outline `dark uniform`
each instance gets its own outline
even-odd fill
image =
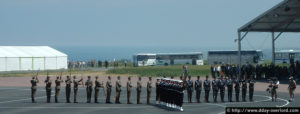
[[[67,103],[70,103],[70,98],[71,88],[71,84],[72,82],[69,76],[68,75],[66,81],[65,79],[66,86],[66,90],[65,88],[66,92],[66,97]]]
[[[46,80],[45,81],[46,85],[45,89],[46,88],[47,102],[48,103],[50,103],[51,93],[51,87],[52,81],[51,81],[49,76],[48,75]]]
[[[220,79],[219,82],[218,86],[219,84],[220,95],[221,101],[224,102],[225,88],[226,80],[225,79]]]
[[[156,90],[156,104],[159,104],[159,95],[160,89],[159,82],[160,84],[160,79],[157,79],[156,84],[155,82]]]
[[[58,103],[58,98],[60,91],[61,82],[62,84],[63,80],[60,78],[62,77],[57,77],[57,79],[55,81],[56,86],[55,89],[55,103]]]
[[[127,86],[127,104],[133,104],[130,102],[131,92],[132,85],[131,82],[131,77],[128,77]]]
[[[219,87],[218,86],[218,82],[219,81],[215,80],[215,77],[214,80],[212,82],[213,96],[214,102],[217,102],[217,96]]]
[[[196,77],[199,78],[195,81],[195,85],[196,97],[197,103],[200,103],[200,97],[202,89],[202,80],[199,80],[200,76]]]
[[[256,83],[254,79],[250,79],[252,80],[249,80],[249,100],[252,101],[253,101],[254,85]]]
[[[110,75],[108,78],[110,80],[107,80],[106,84],[107,94],[106,99],[106,103],[112,103],[110,102],[111,90],[112,87]]]
[[[91,102],[92,92],[93,83],[91,79],[90,81],[90,76],[89,76],[87,81],[85,83],[86,87],[87,99],[87,103],[90,103]]]
[[[78,103],[77,100],[77,99],[78,85],[82,85],[80,83],[81,81],[83,85],[83,78],[82,78],[79,80],[76,79],[76,76],[74,76],[73,79],[73,83],[74,97],[74,103]]]
[[[120,104],[119,98],[120,100],[121,87],[122,87],[121,84],[120,80],[120,76],[116,77],[119,79],[116,81],[116,86],[115,84],[116,90],[115,103]]]
[[[192,103],[192,94],[194,89],[193,88],[193,82],[194,81],[190,80],[191,77],[189,76],[189,80],[187,82],[187,88],[188,98],[188,102],[191,103]]]
[[[228,101],[231,102],[232,102],[232,97],[233,85],[233,81],[230,77],[227,81],[226,86],[227,84],[228,96]]]
[[[39,81],[37,77],[38,76],[34,77],[33,77],[31,81],[30,81],[32,86],[31,87],[31,93],[32,103],[35,103],[35,96],[37,89],[37,83],[39,83]]]
[[[209,95],[210,89],[211,83],[210,85],[210,80],[208,80],[208,76],[207,76],[205,81],[204,82],[205,98],[205,102],[209,102]]]
[[[149,77],[149,81],[147,83],[147,104],[150,104],[151,93],[152,89],[152,79],[153,78]]]
[[[243,102],[246,102],[246,98],[247,88],[247,84],[246,80],[242,79],[244,80],[241,80],[242,86],[242,98]]]
[[[240,88],[240,80],[238,80],[238,77],[234,82],[235,84],[235,88],[234,86],[235,90],[236,102],[239,102],[239,98]]]
[[[137,82],[137,89],[136,87],[137,93],[137,104],[141,104],[140,99],[141,92],[142,86],[141,81],[141,77],[139,77],[139,80]]]

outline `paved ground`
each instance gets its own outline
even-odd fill
[[[254,96],[255,102],[234,102],[230,103],[228,102],[222,103],[184,103],[184,112],[176,112],[161,108],[154,105],[146,105],[146,94],[145,88],[143,88],[142,103],[144,104],[136,105],[136,93],[133,89],[132,100],[130,100],[135,104],[125,104],[126,100],[125,87],[121,95],[121,102],[124,104],[104,104],[105,99],[101,90],[100,103],[96,104],[93,103],[89,104],[85,103],[86,101],[85,89],[80,87],[78,99],[79,103],[77,104],[71,103],[69,104],[65,103],[65,96],[64,89],[62,89],[59,99],[60,103],[46,103],[45,91],[44,88],[38,88],[36,99],[37,103],[31,103],[30,92],[30,88],[26,87],[0,87],[0,114],[41,114],[39,113],[47,114],[56,114],[71,113],[78,114],[87,113],[91,114],[102,113],[116,114],[120,113],[124,114],[135,113],[142,113],[146,114],[159,113],[198,113],[213,114],[224,113],[225,106],[244,107],[242,106],[259,107],[295,107],[300,106],[300,99],[296,99],[295,102],[288,103],[288,93],[279,93],[278,102],[271,102],[270,99],[271,99],[265,91],[256,91]],[[152,91],[152,103],[154,103],[155,95]],[[296,94],[296,98],[300,98],[300,94]],[[113,90],[112,95],[112,100],[115,94]],[[203,100],[203,91],[201,95],[201,100]],[[54,101],[54,95],[51,99],[51,101]],[[210,101],[212,101],[212,97],[210,95]],[[153,87],[153,91],[156,89]],[[187,98],[185,98],[185,102],[186,102]],[[73,98],[73,96],[70,97]]]

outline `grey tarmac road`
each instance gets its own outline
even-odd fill
[[[85,88],[80,88],[78,95],[78,104],[70,103],[65,103],[65,90],[66,89],[62,88],[59,98],[60,103],[54,103],[54,88],[52,89],[53,93],[51,99],[52,103],[46,103],[46,93],[44,88],[40,87],[37,92],[36,99],[37,103],[31,103],[30,93],[31,94],[30,88],[26,87],[0,87],[0,114],[97,114],[101,113],[102,114],[150,114],[157,113],[162,114],[185,113],[190,114],[188,113],[198,114],[196,113],[211,114],[220,114],[225,113],[225,107],[290,107],[299,107],[300,105],[299,94],[296,94],[296,98],[294,102],[290,102],[286,101],[289,99],[288,93],[279,93],[277,102],[271,102],[271,99],[266,92],[262,91],[255,91],[254,102],[227,102],[227,97],[225,94],[225,103],[217,102],[219,103],[187,103],[186,93],[185,91],[185,96],[183,108],[184,108],[184,112],[175,111],[171,110],[161,107],[155,105],[155,88],[153,88],[151,100],[152,104],[147,106],[146,102],[146,88],[143,88],[141,99],[143,104],[136,104],[136,92],[133,88],[131,102],[134,104],[126,104],[127,100],[126,93],[126,88],[123,88],[121,94],[121,98],[120,100],[122,104],[105,104],[105,98],[101,89],[100,94],[99,104],[91,103],[86,103],[86,95]],[[113,103],[114,101],[115,90],[113,91],[111,99]],[[202,90],[201,97],[202,102],[204,97],[204,93]],[[210,101],[212,101],[212,93],[210,93]],[[192,99],[195,101],[195,92]],[[73,101],[73,97],[71,94],[71,101]],[[219,94],[218,96],[218,101],[220,101]]]

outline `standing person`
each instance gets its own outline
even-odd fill
[[[200,80],[200,76],[197,76],[197,80],[195,81],[195,85],[196,97],[197,103],[200,103],[200,97],[202,89],[202,80]]]
[[[233,84],[233,79],[232,81],[231,77],[227,77],[227,82],[226,82],[228,93],[228,101],[231,102],[232,102],[232,98]]]
[[[240,81],[238,77],[237,76],[234,82],[235,84],[235,88],[234,86],[235,90],[236,102],[239,102],[239,98],[240,88]]]
[[[254,85],[256,82],[253,77],[253,74],[248,82],[249,84],[249,99],[252,103],[253,99],[254,87]]]
[[[77,100],[78,84],[79,85],[83,85],[83,78],[82,78],[79,80],[76,79],[76,76],[73,76],[73,83],[74,97],[74,103],[78,103]]]
[[[242,86],[242,98],[243,102],[246,102],[246,98],[247,88],[246,75],[244,75],[244,79],[241,80]]]
[[[95,79],[95,84],[94,91],[95,89],[94,99],[94,103],[99,103],[98,100],[98,99],[100,88],[103,88],[103,84],[98,80],[98,76],[96,76]]]
[[[111,93],[112,84],[111,83],[111,78],[112,77],[108,76],[108,79],[106,83],[107,94],[106,97],[106,103],[111,103],[110,99]]]
[[[55,89],[55,103],[58,103],[58,95],[59,97],[61,83],[63,83],[62,77],[61,76],[59,77],[58,75],[55,81],[56,86]]]
[[[193,87],[193,81],[191,80],[191,76],[188,77],[187,85],[188,87],[187,86],[188,98],[188,102],[191,103],[192,103],[192,99]]]
[[[212,85],[213,92],[213,96],[214,102],[217,102],[218,86],[218,80],[217,82],[216,78],[217,77],[213,78]]]
[[[211,73],[212,77],[215,77],[215,66],[211,65]]]
[[[156,87],[156,104],[159,104],[159,100],[160,90],[160,79],[158,77],[155,85]]]
[[[292,102],[294,99],[294,92],[296,88],[296,82],[293,78],[292,75],[289,79],[289,84],[288,88],[290,96],[290,100],[288,101]]]
[[[132,85],[131,82],[131,78],[129,75],[127,83],[127,104],[133,104],[130,102],[131,92]]]
[[[149,81],[147,83],[147,104],[150,104],[151,93],[152,89],[152,77],[149,77]]]
[[[124,63],[125,69],[127,66],[127,60],[125,60]]]
[[[85,82],[87,95],[87,103],[90,103],[91,101],[92,91],[93,83],[91,79],[91,76],[88,76],[88,80]]]
[[[137,89],[136,87],[137,91],[137,104],[141,104],[140,99],[141,92],[142,86],[141,81],[141,77],[139,77],[139,80],[137,82]]]
[[[277,99],[277,91],[279,83],[279,82],[276,78],[275,80],[277,81],[272,81],[271,86],[270,84],[271,88],[271,93],[272,101],[275,101],[276,103]]]
[[[210,80],[208,80],[208,76],[206,76],[206,80],[204,82],[205,98],[205,102],[209,102],[209,95],[210,89],[211,83],[210,85]]]
[[[66,81],[65,79],[66,86],[66,90],[65,88],[66,92],[66,97],[67,103],[70,103],[70,98],[71,88],[71,84],[72,82],[69,76],[68,75]]]
[[[46,85],[46,87],[44,88],[46,88],[47,102],[48,103],[50,103],[51,93],[51,88],[52,80],[50,80],[50,76],[47,76],[46,80],[44,81]]]
[[[121,104],[119,100],[120,98],[121,88],[122,86],[121,85],[120,76],[117,77],[116,85],[114,86],[116,86],[116,90],[115,103],[117,104]]]
[[[222,75],[220,79],[219,77],[218,83],[219,82],[218,86],[219,84],[220,93],[220,97],[222,102],[224,102],[225,90],[225,85],[226,83],[225,78],[224,80]]]
[[[31,93],[32,103],[37,103],[35,101],[35,97],[37,89],[37,83],[39,83],[38,76],[33,77],[35,76],[33,76],[31,81],[30,81],[32,86],[31,87]]]

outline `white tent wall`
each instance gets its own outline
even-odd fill
[[[67,61],[67,56],[63,57],[57,57],[57,69],[67,69],[67,68],[68,64],[67,66],[68,59]]]
[[[19,57],[9,57],[11,58],[6,58],[6,71],[16,71],[20,69],[20,61]]]
[[[32,70],[32,58],[31,58],[25,57],[27,58],[20,58],[21,60],[20,59],[21,63],[21,67],[20,70]]]
[[[45,70],[45,62],[44,64],[45,58],[43,57],[34,57],[33,60],[33,70]]]
[[[56,69],[57,63],[56,59],[58,58],[54,57],[46,57],[45,60],[45,69],[50,70],[58,69],[57,68]]]
[[[6,69],[6,65],[5,58],[1,57],[0,60],[0,64],[1,62],[0,67],[0,71],[5,71]]]

